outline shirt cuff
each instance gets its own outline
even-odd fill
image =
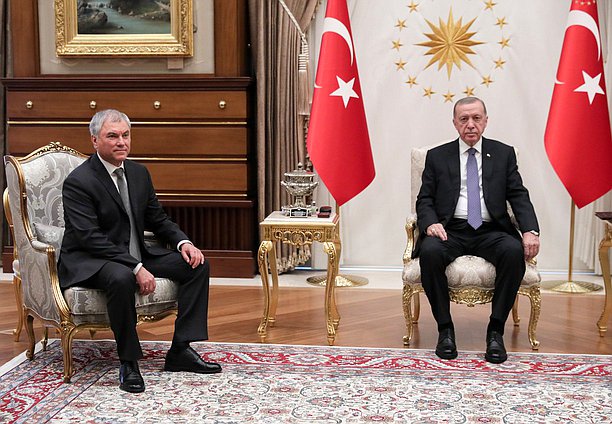
[[[190,240],[183,240],[179,242],[177,246],[177,249],[180,253],[181,251],[181,246],[186,243],[193,244]]]
[[[138,263],[136,267],[133,270],[133,274],[136,275],[142,267],[143,265],[142,263]]]

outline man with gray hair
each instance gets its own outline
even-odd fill
[[[65,229],[58,266],[60,284],[63,289],[76,285],[104,290],[106,295],[109,319],[115,338],[120,362],[120,389],[137,394],[145,390],[145,385],[137,363],[143,356],[136,328],[135,292],[145,295],[155,292],[155,277],[169,278],[178,283],[178,313],[171,347],[166,356],[164,370],[169,371],[184,371],[200,373],[216,373],[222,371],[219,364],[204,361],[189,343],[208,339],[207,324],[209,279],[209,266],[202,253],[166,214],[158,201],[149,172],[144,166],[127,159],[131,148],[131,123],[126,115],[116,110],[109,109],[94,114],[89,127],[95,153],[66,178],[63,188],[63,198]],[[175,251],[144,244],[144,230],[152,231],[161,242],[175,247]]]
[[[435,352],[441,359],[454,359],[457,355],[454,328],[450,312],[450,299],[445,268],[457,257],[468,254],[482,257],[495,266],[496,275],[492,309],[487,330],[485,360],[494,363],[503,363],[507,358],[503,337],[505,323],[514,303],[525,269],[525,261],[537,256],[539,248],[539,226],[534,209],[519,173],[514,149],[506,144],[482,136],[487,124],[488,118],[484,102],[474,96],[458,100],[453,109],[453,123],[459,134],[459,138],[428,151],[422,178],[422,185],[416,201],[417,220],[420,236],[415,247],[414,257],[419,257],[422,284],[437,323],[439,335]],[[513,225],[507,210],[507,201],[511,206],[520,228],[520,234]]]

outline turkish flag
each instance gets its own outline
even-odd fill
[[[594,201],[612,189],[612,141],[608,108],[603,70],[603,61],[596,2],[582,2],[572,1],[554,90],[545,133],[545,147],[550,162],[575,203],[580,208]]]
[[[338,205],[342,205],[365,189],[374,178],[375,172],[360,84],[346,0],[329,0],[327,5],[310,120],[307,138],[307,148],[314,167],[336,201]]]

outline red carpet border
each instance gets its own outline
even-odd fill
[[[461,352],[458,360],[440,361],[431,351],[423,350],[215,343],[193,344],[199,353],[208,360],[222,363],[223,373],[214,375],[162,372],[163,360],[169,344],[164,342],[142,342],[146,357],[140,364],[148,389],[142,394],[129,394],[118,390],[118,362],[113,341],[74,341],[75,373],[71,384],[62,383],[62,358],[59,342],[55,341],[33,361],[14,361],[1,368],[0,397],[0,422],[55,423],[249,423],[356,423],[360,422],[451,423],[612,423],[612,363],[611,356],[510,353],[508,362],[493,366],[482,359],[482,353]]]

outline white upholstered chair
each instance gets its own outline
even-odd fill
[[[467,255],[458,258],[449,265],[446,270],[449,286],[450,297],[452,301],[470,306],[491,302],[494,291],[495,269],[492,264],[480,257]],[[419,293],[424,291],[421,284],[420,267],[418,258],[412,259],[412,254],[418,235],[418,229],[416,223],[417,217],[414,213],[408,218],[405,227],[407,234],[407,244],[403,258],[404,265],[402,277],[403,281],[403,307],[406,324],[407,333],[404,337],[404,345],[409,346],[414,334],[413,325],[417,324],[420,313]],[[538,350],[539,343],[536,339],[536,329],[541,307],[540,282],[541,279],[534,262],[527,262],[525,275],[520,285],[519,294],[527,296],[530,300],[531,310],[528,328],[528,337],[533,350]],[[413,208],[416,203],[416,198],[421,186],[421,177],[428,148],[414,148],[411,153],[411,204]],[[517,308],[518,302],[515,302],[512,314],[516,326],[520,321]]]
[[[84,155],[55,141],[20,159],[12,156],[5,156],[5,162],[8,202],[7,214],[12,217],[14,245],[16,253],[16,273],[21,279],[19,307],[29,340],[27,355],[28,359],[34,359],[35,338],[33,328],[33,318],[40,320],[45,328],[44,343],[46,339],[47,328],[54,327],[59,331],[64,359],[64,381],[69,382],[73,374],[71,345],[74,335],[84,328],[93,334],[96,330],[109,328],[105,294],[99,290],[77,287],[72,287],[64,291],[60,289],[57,271],[57,262],[63,237],[64,223],[62,196],[63,183],[68,174],[86,159]],[[172,280],[158,278],[155,292],[146,296],[136,295],[138,322],[156,320],[176,313],[177,286]],[[156,242],[149,238],[147,242]]]

